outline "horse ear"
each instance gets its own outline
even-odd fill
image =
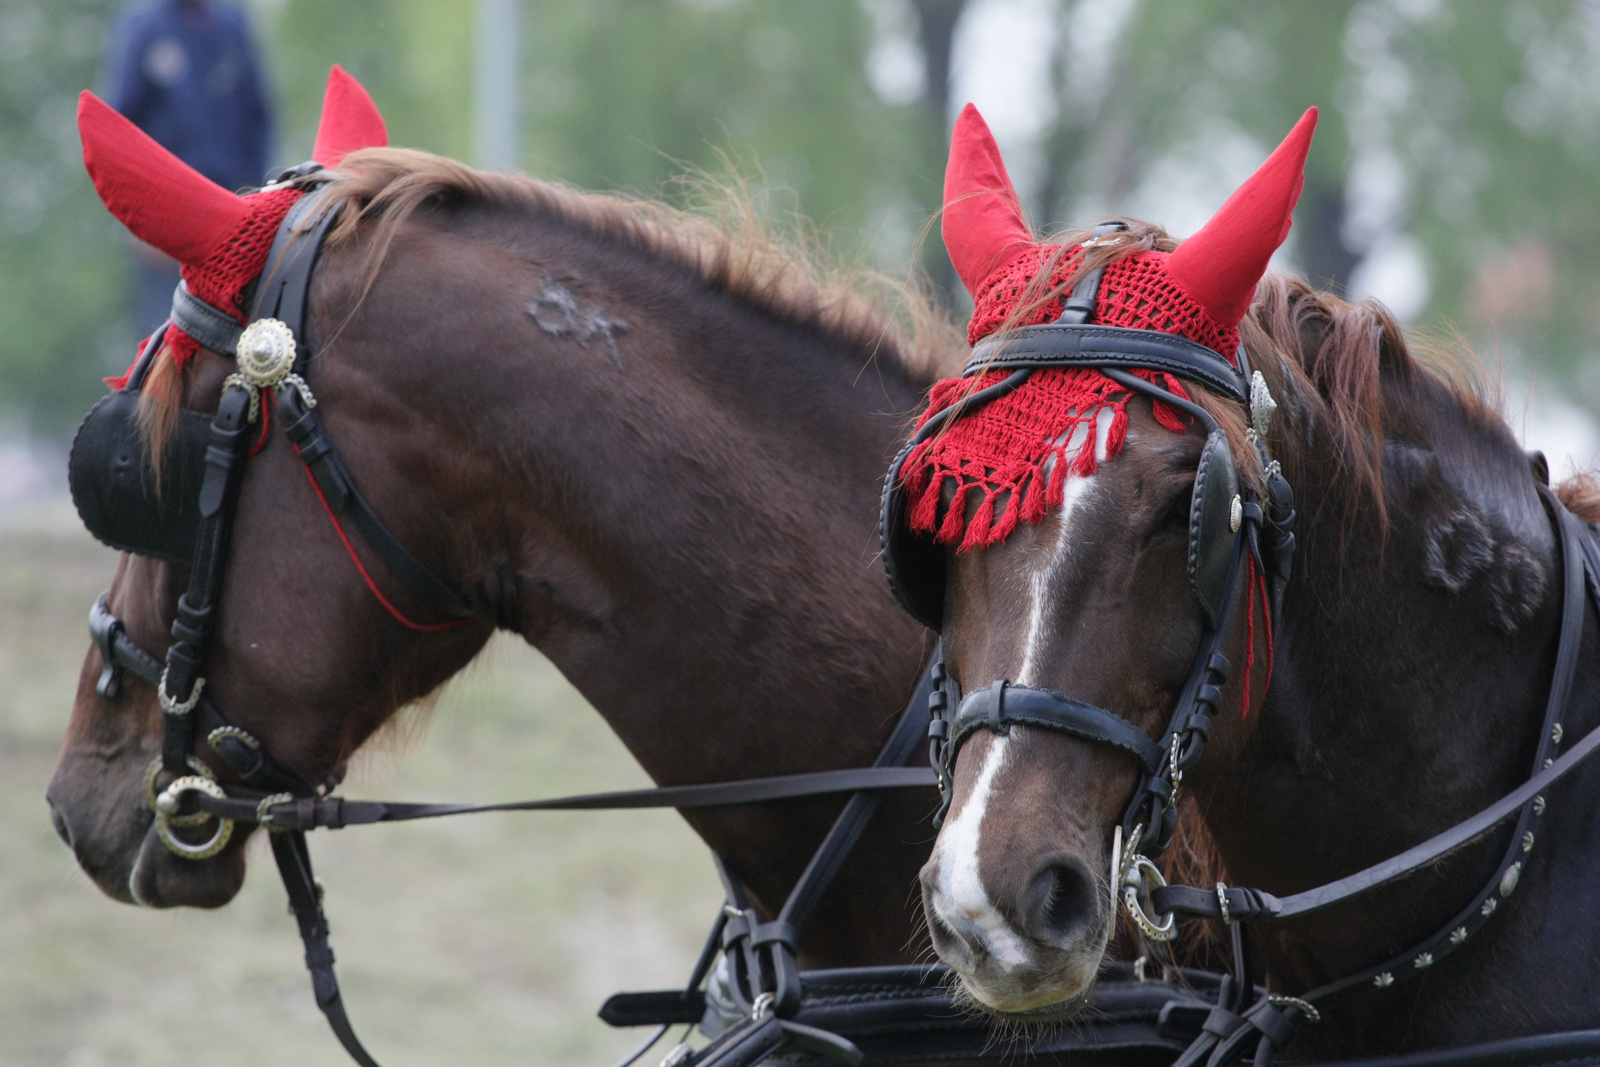
[[[1304,184],[1304,164],[1319,114],[1315,107],[1309,109],[1253,176],[1240,186],[1204,227],[1173,251],[1166,264],[1170,276],[1220,324],[1233,327],[1243,319],[1272,254],[1289,235],[1292,213]]]
[[[330,73],[312,159],[328,168],[337,167],[346,155],[361,148],[386,146],[388,142],[386,125],[371,97],[355,78],[335,63]]]
[[[249,212],[244,200],[195,171],[90,92],[84,91],[79,99],[78,122],[86,168],[104,204],[135,236],[185,264],[201,264],[234,233]]]
[[[991,272],[1019,250],[1035,245],[1034,237],[1022,217],[1018,199],[991,132],[978,110],[969,102],[962,111],[955,124],[945,181],[941,230],[950,259],[967,290],[974,295]]]

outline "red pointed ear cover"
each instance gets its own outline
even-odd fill
[[[217,249],[248,212],[239,198],[198,173],[93,94],[85,91],[79,97],[78,120],[85,166],[104,204],[135,236],[183,262],[200,262]]]
[[[242,324],[248,319],[240,298],[244,288],[261,273],[276,230],[302,191],[287,187],[238,196],[205,179],[92,94],[80,96],[79,121],[86,167],[105,205],[135,236],[180,260],[182,276],[193,295],[225,311]],[[199,343],[175,328],[168,332],[166,348],[180,368],[196,353]],[[124,386],[127,374],[106,380],[113,389]]]
[[[1311,108],[1302,116],[1285,140],[1199,231],[1172,253],[1167,267],[1172,279],[1219,321],[1238,323],[1247,311],[1270,257],[1288,236],[1294,208],[1304,184],[1304,165],[1318,117],[1317,108]]]
[[[983,282],[996,269],[1019,252],[1034,246],[1034,238],[1022,217],[1018,200],[992,134],[976,108],[970,103],[965,106],[955,124],[945,180],[941,232],[951,261],[969,292],[976,295]]]
[[[386,125],[370,96],[357,80],[335,64],[330,73],[312,159],[330,169],[337,167],[346,155],[361,148],[386,146],[388,142]]]
[[[1062,502],[1068,477],[1092,477],[1099,464],[1117,455],[1126,441],[1129,391],[1092,369],[1037,370],[1022,388],[958,419],[912,451],[901,468],[910,527],[964,551],[1002,543],[1020,522],[1036,523]],[[1182,335],[1235,361],[1240,340],[1238,327],[1271,254],[1286,235],[1316,114],[1313,108],[1252,179],[1229,200],[1210,223],[1174,253],[1142,251],[1106,266],[1093,322]],[[1002,188],[1009,196],[971,197],[977,207],[959,215],[947,182],[946,243],[976,303],[967,338],[974,344],[1001,326],[1034,325],[1059,318],[1066,281],[1082,259],[1076,246],[1058,257],[1047,286],[1035,283],[1062,246],[1015,244],[1024,228],[989,132],[972,110],[975,123],[958,166],[953,145],[950,175],[963,175],[957,187]],[[1004,379],[1005,370],[937,382],[919,426],[966,395]],[[1153,403],[1155,421],[1170,432],[1186,432],[1186,420],[1168,405]],[[1044,291],[1060,294],[1024,315],[1012,318],[1020,303]],[[1182,397],[1188,396],[1179,380],[1154,372],[1136,371]],[[1101,438],[1098,423],[1104,411],[1111,413]],[[953,242],[949,235],[953,215],[960,231]],[[954,499],[946,505],[943,494],[953,484]]]

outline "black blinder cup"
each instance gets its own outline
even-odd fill
[[[1211,628],[1218,628],[1230,600],[1229,577],[1234,554],[1235,536],[1243,519],[1237,471],[1224,433],[1219,429],[1212,429],[1202,450],[1193,491],[1189,520],[1188,573],[1192,588]]]
[[[192,563],[200,520],[198,495],[205,468],[205,451],[209,442],[211,417],[188,409],[181,413],[176,431],[160,459],[160,477],[148,456],[146,443],[137,421],[139,391],[130,390],[107,395],[92,408],[77,432],[70,452],[68,470],[71,496],[82,521],[91,534],[110,547],[187,567]]]

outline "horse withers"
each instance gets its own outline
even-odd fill
[[[1153,902],[1180,900],[1226,921],[1271,919],[1275,901],[1374,866],[1492,805],[1600,720],[1600,646],[1584,591],[1581,519],[1600,518],[1592,483],[1579,477],[1551,494],[1501,419],[1471,387],[1416,360],[1390,316],[1374,303],[1351,304],[1262,270],[1287,231],[1309,130],[1302,126],[1200,233],[1180,246],[1152,226],[1123,223],[1040,248],[1022,224],[994,147],[973,113],[958,126],[945,215],[976,303],[973,341],[995,332],[962,379],[935,388],[927,433],[900,465],[885,536],[904,603],[943,632],[949,676],[948,814],[921,880],[935,946],[980,1006],[1021,1021],[1070,1017],[1092,986],[1119,903],[1155,941],[1170,921]],[[1526,799],[1524,818],[1364,894],[1236,937],[1242,980],[1266,985],[1211,1020],[1217,1036],[1183,1063],[1294,1041],[1292,1053],[1312,1058],[1455,1046],[1600,1025],[1590,988],[1599,969],[1586,905],[1596,781],[1590,774]],[[1193,797],[1224,874],[1185,897],[1157,888],[1145,862],[1172,834],[1173,789]],[[1249,1044],[1218,1047],[1248,1030]]]

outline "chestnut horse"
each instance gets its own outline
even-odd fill
[[[365,587],[281,433],[248,462],[206,675],[208,695],[287,767],[312,782],[339,775],[354,752],[402,706],[429,693],[473,658],[496,628],[518,633],[545,653],[600,712],[657,783],[678,784],[871,765],[914,687],[930,646],[923,630],[899,611],[876,573],[873,517],[882,467],[936,370],[957,348],[936,331],[915,343],[892,330],[886,313],[849,288],[825,285],[796,255],[666,208],[475,171],[423,153],[377,148],[348,157],[328,194],[344,211],[326,242],[310,290],[316,400],[355,480],[405,546],[459,591],[476,615],[462,627],[426,633],[399,626]],[[156,693],[134,678],[116,701],[96,695],[100,653],[87,654],[63,754],[47,793],[57,827],[84,869],[109,896],[152,907],[224,905],[245,876],[245,834],[203,862],[180,859],[155,841],[142,781],[160,742]],[[931,838],[927,795],[892,795],[804,929],[800,950],[809,967],[909,961],[921,945],[911,888]],[[827,798],[695,811],[686,818],[767,909],[781,903],[844,801]],[[122,556],[108,601],[139,645],[165,649],[185,572],[147,557]],[[180,371],[163,355],[144,390],[156,423],[179,406],[211,412],[233,361],[204,350]],[[426,614],[369,554],[365,564],[403,612]]]
[[[1268,276],[1241,326],[1246,352],[1279,404],[1265,445],[1296,493],[1300,538],[1271,648],[1267,619],[1239,612],[1226,657],[1241,668],[1222,689],[1205,757],[1183,777],[1230,881],[1284,895],[1320,885],[1378,863],[1471,816],[1524,782],[1536,750],[1562,615],[1561,551],[1528,460],[1503,421],[1470,386],[1415,359],[1391,316],[1373,302],[1349,304],[1284,276]],[[1157,426],[1149,403],[1133,400],[1124,451],[1069,487],[1070,505],[1017,528],[1003,544],[948,554],[943,630],[948,670],[968,694],[1006,678],[1109,708],[1157,739],[1189,674],[1206,623],[1185,574],[1191,500],[1204,435]],[[1059,732],[1022,725],[972,732],[956,758],[951,810],[922,878],[936,946],[978,1001],[995,1011],[1040,1014],[1077,1003],[1099,965],[1113,908],[1104,873],[1139,770],[1126,753]],[[1483,904],[1483,928],[1457,930],[1447,960],[1421,953],[1305,1026],[1290,1052],[1311,1059],[1460,1045],[1600,1025],[1600,1003],[1586,993],[1600,978],[1590,895],[1600,778],[1590,772],[1553,786],[1536,845],[1529,833],[1516,869]],[[1294,996],[1375,965],[1449,926],[1515,841],[1509,827],[1407,878],[1310,916],[1253,927],[1270,991]],[[1600,723],[1600,627],[1589,605],[1571,702],[1555,736],[1577,737]],[[1245,413],[1234,403],[1185,382],[1245,456]],[[1600,518],[1600,498],[1586,477],[1559,486],[1561,502],[1588,521]],[[969,873],[968,911],[950,913],[952,871]],[[1170,241],[1137,225],[1122,255]]]

